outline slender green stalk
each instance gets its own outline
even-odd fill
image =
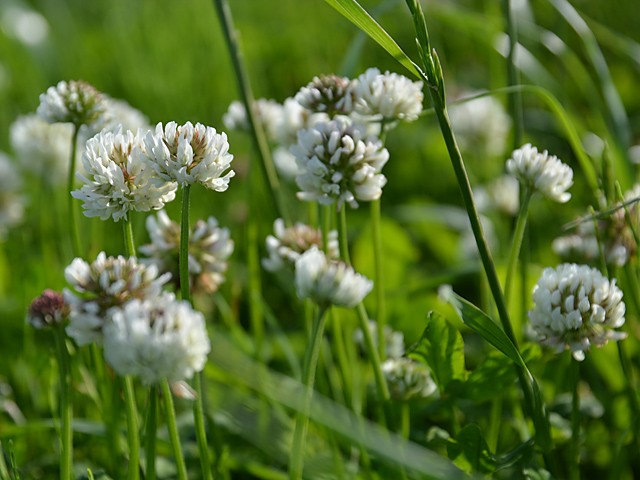
[[[508,263],[504,289],[505,302],[508,304],[517,263],[520,251],[524,237],[530,202],[533,193],[533,189],[527,186],[521,206],[518,215],[512,239],[512,243]]]
[[[305,388],[300,409],[296,418],[289,468],[289,476],[290,480],[298,480],[302,479],[304,459],[304,451],[309,420],[309,413],[313,392],[316,370],[324,332],[326,306],[320,306],[315,320],[313,326],[310,339],[305,354],[302,375],[302,383]]]
[[[73,411],[70,386],[71,380],[70,363],[69,354],[67,349],[64,329],[58,328],[56,332],[56,338],[60,383],[60,395],[61,441],[60,479],[65,480],[73,479],[73,442],[72,431]]]
[[[410,409],[410,404],[407,402],[403,402],[400,407],[400,431],[403,438],[408,439],[410,438],[410,429],[411,425],[410,416],[411,416]]]
[[[182,300],[191,303],[191,299],[189,269],[189,245],[190,223],[190,196],[191,186],[187,184],[182,187],[182,200],[180,234],[179,263],[179,273],[181,296]],[[193,409],[194,423],[202,473],[202,477],[206,480],[211,479],[211,471],[204,416],[204,397],[202,383],[202,372],[197,372],[194,376],[194,381],[193,385],[197,397],[194,402]]]
[[[257,152],[261,160],[260,164],[264,175],[267,181],[272,200],[280,217],[287,223],[289,219],[287,210],[281,193],[280,184],[262,124],[259,120],[254,109],[255,102],[246,68],[244,62],[243,55],[238,42],[238,34],[234,26],[232,14],[227,0],[213,0],[223,30],[224,36],[233,65],[239,90],[244,104],[251,133]]]
[[[248,283],[249,295],[249,314],[252,334],[255,346],[255,355],[256,359],[261,360],[263,356],[265,332],[263,305],[261,288],[260,269],[261,269],[258,248],[258,231],[257,222],[249,222],[247,226],[247,265],[249,273]]]
[[[390,398],[390,396],[386,380],[382,371],[380,359],[369,326],[369,317],[363,303],[360,303],[356,308],[358,314],[359,326],[362,330],[365,344],[373,369],[375,382],[378,395],[385,404]]]
[[[631,360],[628,355],[623,341],[616,342],[617,346],[619,359],[624,376],[627,383],[627,388],[626,388],[629,398],[630,407],[632,412],[633,422],[637,424],[640,420],[640,403],[638,399],[635,378]],[[632,432],[638,442],[638,436],[637,429],[633,427]]]
[[[342,205],[338,213],[339,218],[338,227],[338,238],[339,242],[340,254],[344,262],[351,266],[351,261],[350,257],[348,241],[348,234],[346,212],[346,205]]]
[[[74,183],[76,168],[76,161],[77,143],[79,132],[79,126],[73,125],[73,131],[71,143],[71,154],[67,182],[68,208],[70,227],[70,236],[72,240],[72,248],[73,256],[77,257],[81,256],[81,245],[79,233],[79,217],[77,209],[75,207],[75,199],[70,195],[74,188]]]
[[[155,464],[156,462],[156,445],[157,423],[158,397],[158,390],[156,386],[151,386],[149,390],[149,404],[147,414],[146,436],[145,451],[146,463],[145,480],[155,480],[156,476]]]
[[[519,72],[516,62],[516,57],[518,42],[518,38],[517,25],[514,18],[511,6],[511,0],[502,0],[502,9],[509,41],[509,50],[507,58],[507,76],[508,86],[515,86],[520,83]],[[520,91],[516,90],[513,95],[508,97],[508,105],[511,115],[513,123],[513,149],[521,147],[524,129],[523,124],[523,114],[522,97]]]
[[[177,425],[173,399],[168,381],[166,379],[161,381],[160,386],[165,404],[165,412],[170,440],[173,450],[177,473],[178,480],[187,480],[188,477],[181,446]]]
[[[377,325],[377,333],[378,353],[383,360],[386,354],[386,341],[384,331],[386,320],[386,305],[384,291],[384,282],[382,242],[381,235],[381,201],[378,199],[371,202],[371,219],[373,242],[375,275],[374,282],[374,290],[377,307],[376,317]]]
[[[127,217],[127,219],[123,221],[123,232],[125,247],[125,251],[127,256],[136,256],[136,251],[133,232],[131,219]]]
[[[572,401],[571,423],[572,429],[571,454],[569,464],[571,480],[580,480],[580,470],[579,466],[580,462],[580,416],[579,393],[580,363],[571,357],[571,373]]]
[[[129,450],[129,459],[127,480],[138,480],[140,477],[139,473],[140,457],[139,443],[138,424],[138,414],[135,399],[135,395],[133,383],[131,376],[124,376],[123,381],[127,425],[127,435]]]

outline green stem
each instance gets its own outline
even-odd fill
[[[579,369],[580,363],[571,357],[571,372],[572,400],[571,422],[572,430],[571,453],[569,464],[571,480],[580,480],[580,470],[579,466],[580,462],[580,416],[579,393],[579,389],[578,391],[580,374]]]
[[[633,416],[633,422],[635,423],[640,421],[640,403],[638,399],[632,364],[627,352],[623,341],[619,341],[617,342],[618,355],[621,366],[627,385],[626,389],[628,393],[630,406]],[[635,428],[632,428],[633,434],[636,439],[638,438],[637,432]]]
[[[517,26],[512,11],[511,4],[511,0],[502,0],[502,8],[509,40],[509,50],[507,58],[507,76],[508,86],[516,86],[520,83],[519,72],[516,63],[516,55],[518,43],[518,37]],[[515,91],[513,95],[508,97],[508,104],[514,126],[513,131],[513,145],[514,149],[519,148],[522,143],[523,134],[524,130],[523,125],[523,114],[522,97],[520,91]]]
[[[351,261],[349,252],[348,239],[348,234],[346,214],[346,205],[343,204],[338,212],[339,220],[338,224],[339,228],[338,237],[340,252],[343,261],[349,265],[351,265]]]
[[[326,306],[319,306],[317,317],[314,322],[310,340],[305,353],[302,376],[302,383],[304,387],[304,392],[301,405],[296,420],[291,453],[289,469],[289,476],[290,480],[302,480],[304,459],[304,451],[309,420],[309,413],[313,392],[316,370],[324,332]]]
[[[160,386],[165,404],[165,412],[170,440],[173,450],[176,466],[178,480],[187,480],[187,473],[178,432],[175,412],[172,395],[168,381],[166,379],[161,381],[161,385]]]
[[[202,372],[197,372],[194,376],[193,385],[197,398],[194,402],[193,409],[194,421],[196,433],[196,437],[199,451],[200,461],[203,479],[211,479],[211,465],[209,455],[209,451],[205,425],[204,410],[203,406],[204,402],[204,395],[202,383]]]
[[[125,251],[127,256],[131,257],[136,256],[136,251],[133,232],[132,224],[131,220],[128,216],[123,222],[123,232],[125,247]]]
[[[129,460],[127,480],[136,480],[140,479],[139,472],[140,457],[139,446],[138,421],[138,414],[135,399],[135,393],[131,376],[124,376],[123,381],[125,403],[127,426],[127,434],[129,450]]]
[[[385,405],[390,398],[390,396],[386,380],[382,371],[380,359],[369,326],[369,318],[363,303],[360,303],[356,308],[358,314],[359,326],[362,331],[366,348],[373,368],[376,387],[378,395],[382,401]]]
[[[407,402],[403,402],[400,407],[400,430],[402,437],[408,440],[410,437],[410,404]]]
[[[261,269],[258,248],[258,229],[257,222],[250,222],[247,226],[247,265],[249,273],[248,283],[249,295],[249,313],[251,328],[255,347],[255,356],[258,361],[262,359],[265,341],[265,334],[264,315],[261,288]]]
[[[492,400],[491,406],[491,410],[487,435],[487,443],[491,452],[497,452],[501,422],[502,410],[502,397],[497,397]]]
[[[381,201],[378,199],[371,202],[371,220],[373,241],[374,259],[375,272],[374,285],[377,308],[377,329],[378,353],[383,360],[386,355],[386,342],[384,332],[386,321],[386,307],[384,291],[384,278],[382,252],[381,225]]]
[[[61,443],[60,476],[61,480],[68,480],[73,478],[73,442],[72,431],[73,411],[70,386],[71,378],[69,355],[67,348],[64,329],[58,328],[56,334],[56,339],[60,380],[60,393]]]
[[[234,69],[237,83],[245,108],[254,144],[261,160],[260,164],[264,175],[267,181],[272,200],[279,216],[288,224],[289,220],[280,188],[280,184],[268,144],[262,123],[256,114],[254,108],[255,102],[248,75],[244,62],[243,55],[238,42],[238,33],[235,28],[232,15],[227,0],[214,0],[214,4],[220,20],[228,50],[230,54]]]
[[[533,192],[531,188],[527,186],[521,206],[517,218],[512,240],[512,244],[508,263],[504,289],[505,301],[508,305],[517,263],[524,237],[528,214],[530,202]]]
[[[73,256],[78,258],[81,254],[81,245],[79,233],[79,218],[77,209],[75,207],[75,199],[70,195],[74,188],[74,182],[76,170],[76,161],[77,143],[79,132],[79,127],[73,124],[73,129],[70,160],[67,181],[68,207],[70,227],[70,235],[72,242]]]
[[[179,275],[181,295],[181,299],[191,303],[189,272],[189,260],[188,262],[189,249],[190,201],[190,195],[191,185],[184,185],[182,188],[182,201],[181,216],[180,233],[179,256]]]
[[[145,480],[155,480],[156,476],[155,466],[156,460],[156,441],[157,427],[158,391],[156,386],[151,386],[149,390],[149,404],[147,416],[145,452],[146,460],[146,465]]]

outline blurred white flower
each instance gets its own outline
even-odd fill
[[[529,317],[532,327],[540,337],[541,343],[554,347],[558,353],[565,349],[570,349],[574,358],[580,361],[585,358],[585,353],[591,345],[602,346],[610,340],[619,340],[626,337],[626,333],[614,330],[625,323],[625,305],[622,299],[623,293],[616,285],[616,279],[610,281],[597,270],[584,265],[570,264],[561,264],[556,269],[546,267],[533,290],[534,307],[529,311]]]
[[[233,155],[229,153],[229,145],[225,132],[217,133],[216,129],[198,123],[194,126],[190,121],[183,125],[178,125],[174,122],[169,122],[163,127],[162,123],[157,124],[155,131],[148,132],[144,139],[145,150],[141,151],[161,177],[168,181],[175,181],[183,186],[198,183],[209,189],[220,192],[227,190],[230,180],[235,174],[234,170],[229,170]]]
[[[373,282],[362,275],[355,272],[353,268],[343,262],[331,260],[314,245],[297,259],[295,265],[295,283],[298,296],[302,299],[310,298],[321,306],[334,305],[338,306],[353,307],[360,303],[373,287]]]
[[[228,267],[228,259],[235,248],[228,229],[219,227],[217,219],[211,215],[206,221],[198,220],[190,231],[189,236],[188,258],[190,287],[195,292],[214,293],[225,280],[225,273]],[[149,257],[144,262],[156,265],[160,272],[168,272],[172,274],[172,278],[179,289],[179,266],[180,226],[169,218],[165,210],[160,210],[157,215],[147,217],[146,226],[152,243],[139,248],[139,252]]]
[[[0,151],[0,238],[4,236],[9,229],[20,223],[24,215],[24,199],[19,193],[22,183],[22,179],[17,168],[6,154]]]
[[[311,112],[319,112],[326,113],[332,117],[335,115],[347,115],[351,113],[353,109],[353,102],[352,93],[349,88],[351,83],[349,79],[332,74],[330,75],[323,75],[314,77],[310,83],[300,89],[294,98],[298,103]]]
[[[104,116],[105,129],[112,131],[117,131],[120,126],[122,130],[130,130],[133,132],[140,130],[151,130],[152,128],[147,116],[124,100],[116,99],[103,95],[104,99],[104,105],[105,109]]]
[[[0,21],[3,31],[8,35],[16,39],[27,46],[38,46],[46,41],[49,31],[49,25],[46,19],[37,11],[18,6],[10,6],[3,11]]]
[[[103,327],[109,316],[112,308],[121,306],[133,299],[151,299],[160,295],[164,284],[170,279],[170,274],[158,275],[157,266],[147,266],[141,263],[134,257],[108,257],[102,251],[91,264],[80,258],[75,258],[65,270],[65,277],[71,288],[64,290],[63,295],[70,308],[70,323],[66,330],[68,335],[80,345],[85,345],[93,342],[102,343]]]
[[[485,186],[474,189],[474,197],[478,210],[483,213],[495,210],[510,216],[514,216],[518,213],[519,207],[519,181],[511,175],[502,175]]]
[[[351,83],[351,92],[353,96],[354,108],[360,114],[370,116],[377,116],[386,121],[395,120],[413,121],[417,119],[422,111],[423,105],[422,82],[413,82],[408,78],[398,74],[387,72],[382,74],[378,68],[370,68]]]
[[[506,147],[511,125],[511,120],[501,103],[493,97],[485,96],[469,101],[453,105],[449,109],[449,113],[452,127],[461,150],[473,151],[483,157],[487,156],[496,157],[503,154]],[[472,96],[475,92],[467,92],[463,96]]]
[[[83,201],[84,214],[88,217],[100,217],[103,221],[111,217],[116,222],[123,218],[127,219],[128,211],[146,211],[159,209],[174,199],[177,187],[175,183],[166,181],[155,174],[153,170],[141,152],[142,142],[139,134],[134,135],[130,130],[122,133],[119,129],[115,132],[103,131],[87,141],[82,160],[86,174],[76,174],[84,185],[70,194],[75,198]]]
[[[104,123],[105,104],[103,95],[93,86],[83,81],[61,81],[54,87],[49,87],[46,92],[40,95],[40,103],[37,109],[37,114],[46,121],[50,123],[73,123],[76,127],[85,126],[92,130],[99,130]]]
[[[150,385],[165,379],[171,382],[187,379],[203,369],[210,349],[210,343],[205,324],[204,316],[193,309],[188,302],[176,300],[174,294],[165,293],[157,298],[143,300],[135,299],[112,311],[109,322],[104,326],[104,354],[107,361],[120,376],[130,375],[138,377],[143,384]]]
[[[262,264],[265,269],[271,272],[276,272],[288,268],[293,269],[296,262],[304,252],[315,246],[323,250],[322,232],[303,223],[297,223],[291,227],[285,227],[283,219],[276,219],[274,223],[274,235],[269,235],[266,240],[266,246],[269,257],[262,260]],[[328,245],[327,252],[330,259],[339,259],[339,249],[337,235],[337,231],[333,230],[328,233]]]
[[[389,325],[385,325],[383,330],[384,334],[386,353],[387,358],[397,359],[403,356],[405,352],[404,340],[404,336],[402,332],[393,330]],[[354,331],[354,339],[359,345],[363,351],[366,350],[363,330],[359,328]],[[378,330],[376,322],[370,320],[368,324],[374,343],[377,348],[378,340]]]
[[[573,183],[573,170],[554,156],[548,154],[546,150],[541,153],[530,144],[526,144],[520,148],[514,151],[506,166],[508,173],[514,176],[522,183],[554,201],[561,203],[567,202],[571,196],[567,191]]]
[[[392,398],[396,400],[409,400],[415,398],[423,398],[431,396],[436,392],[437,388],[426,365],[406,357],[390,358],[383,362],[381,368],[389,388],[389,392]]]
[[[21,170],[33,173],[48,183],[54,185],[65,181],[68,171],[71,152],[72,128],[71,124],[59,123],[52,124],[42,120],[36,113],[18,117],[12,124],[10,128],[10,143]]]
[[[296,161],[296,157],[291,152],[288,147],[276,147],[273,152],[273,160],[277,170],[283,179],[293,182],[297,176],[301,174],[301,171]]]
[[[297,184],[301,190],[298,194],[298,198],[305,201],[316,201],[325,205],[336,203],[339,209],[345,202],[353,208],[358,208],[358,201],[369,201],[380,199],[382,192],[382,188],[386,183],[386,177],[380,172],[388,160],[389,154],[378,138],[365,138],[362,130],[344,117],[339,117],[332,121],[318,124],[313,127],[299,132],[297,144],[290,148],[295,157],[301,172],[296,178]]]

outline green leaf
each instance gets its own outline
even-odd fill
[[[473,423],[464,427],[459,433],[454,440],[449,440],[447,447],[447,452],[450,459],[461,469],[469,473],[473,472],[491,473],[495,471],[496,467],[496,461],[495,457],[490,451],[488,445],[481,432],[479,427]]]
[[[438,387],[443,391],[452,380],[464,380],[465,376],[464,359],[464,345],[462,337],[457,329],[452,325],[441,315],[430,311],[426,327],[421,338],[409,353],[410,357],[421,359],[430,367],[432,375]]]
[[[420,70],[417,66],[404,52],[393,39],[367,12],[356,0],[324,0],[331,6],[376,42],[413,74],[417,77],[422,78]]]

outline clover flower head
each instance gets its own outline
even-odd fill
[[[388,384],[391,397],[396,400],[405,401],[416,398],[425,398],[431,396],[436,392],[437,388],[426,365],[406,357],[388,358],[381,366],[382,372]]]
[[[330,75],[323,75],[314,77],[310,83],[300,89],[294,98],[298,103],[311,112],[326,113],[332,117],[335,115],[347,115],[353,111],[353,104],[352,93],[349,88],[351,84],[350,79],[332,74]]]
[[[301,190],[297,195],[302,201],[316,201],[325,205],[336,203],[339,209],[345,203],[354,208],[358,208],[358,201],[371,201],[381,198],[382,188],[386,183],[386,178],[381,172],[390,155],[379,139],[365,137],[361,128],[343,117],[339,117],[334,120],[318,124],[313,127],[299,132],[297,144],[290,148],[295,157],[301,172],[296,178],[297,185]]]
[[[565,349],[570,349],[574,358],[580,361],[585,358],[585,353],[591,345],[602,346],[610,340],[619,340],[626,337],[626,333],[615,330],[624,324],[625,307],[622,291],[617,287],[615,279],[610,281],[597,270],[584,265],[570,264],[562,264],[555,268],[545,268],[533,291],[534,306],[529,312],[529,318],[533,329],[540,337],[541,343],[554,347],[558,353]]]
[[[75,258],[65,270],[65,277],[71,288],[64,290],[63,295],[70,308],[69,325],[65,331],[80,345],[85,345],[93,342],[102,343],[103,327],[113,308],[118,308],[133,299],[143,299],[154,298],[160,295],[163,285],[167,283],[171,275],[167,273],[159,276],[157,267],[153,265],[148,266],[141,263],[134,257],[108,257],[102,251],[91,264],[80,258]]]
[[[0,238],[4,236],[9,229],[20,223],[24,215],[24,199],[19,193],[22,183],[22,179],[18,170],[9,157],[0,151]]]
[[[295,263],[295,283],[298,296],[302,299],[308,298],[323,306],[331,305],[353,307],[360,303],[373,287],[373,282],[362,275],[355,272],[353,268],[343,262],[330,259],[314,245],[299,257]]]
[[[204,316],[190,306],[188,302],[176,300],[172,293],[165,292],[162,296],[151,299],[133,299],[111,313],[110,320],[104,327],[104,354],[107,361],[120,376],[130,375],[138,377],[143,384],[150,385],[165,379],[171,382],[187,379],[203,369],[210,349],[210,343],[205,324]]]
[[[234,170],[229,170],[233,155],[229,153],[229,145],[225,132],[218,133],[215,128],[209,127],[198,123],[194,126],[190,121],[181,126],[174,122],[170,122],[165,125],[158,123],[154,131],[149,131],[144,139],[145,150],[144,154],[158,174],[167,181],[174,181],[183,186],[198,183],[209,189],[220,192],[227,190],[230,180],[235,174]]]
[[[188,259],[190,288],[195,292],[210,293],[217,291],[219,287],[225,280],[225,273],[228,267],[228,259],[235,248],[228,229],[219,227],[217,219],[211,216],[206,220],[198,220],[189,233]],[[179,264],[180,228],[178,224],[170,219],[164,210],[160,210],[156,216],[147,217],[146,224],[152,243],[140,247],[140,252],[150,258],[141,261],[157,266],[160,272],[170,272],[179,289]]]
[[[72,131],[73,127],[69,124],[59,123],[52,124],[45,121],[39,116],[35,114],[19,116],[12,124],[10,128],[10,144],[21,169],[27,172],[31,172],[50,184],[62,183],[66,177],[71,151]]]
[[[135,135],[130,131],[123,132],[119,129],[114,132],[104,130],[87,141],[82,160],[86,174],[76,174],[84,185],[71,193],[73,197],[82,201],[85,217],[98,217],[105,221],[110,217],[116,222],[123,218],[127,219],[129,211],[146,211],[159,209],[174,199],[177,187],[175,182],[168,182],[156,175],[150,165],[140,153],[142,146],[142,140],[140,134]]]
[[[423,94],[422,89],[423,84],[419,81],[415,82],[404,76],[388,72],[382,73],[376,68],[370,68],[352,82],[351,88],[355,111],[363,115],[378,117],[386,121],[396,120],[415,121],[422,111]]]
[[[540,153],[537,148],[528,143],[520,148],[515,150],[506,165],[507,171],[525,185],[541,193],[552,200],[561,203],[565,203],[572,197],[567,191],[573,183],[573,169],[559,160],[556,156],[550,155],[546,150]]]
[[[297,223],[291,227],[285,227],[283,219],[276,219],[274,223],[274,235],[269,235],[266,240],[266,246],[269,257],[262,260],[262,265],[267,271],[274,272],[280,271],[284,269],[289,269],[293,270],[295,263],[300,257],[304,253],[314,246],[322,250],[323,248],[323,241],[321,231],[302,223]],[[339,249],[337,235],[337,231],[333,230],[327,234],[328,245],[327,248],[327,254],[330,259],[339,259]]]
[[[510,175],[502,175],[483,187],[480,187],[474,190],[474,196],[478,210],[483,213],[495,210],[510,216],[516,215],[519,209],[519,195],[520,185],[518,180]]]
[[[71,81],[61,81],[55,86],[49,87],[46,92],[40,95],[40,103],[37,109],[37,114],[46,121],[50,123],[72,123],[78,127],[82,125],[99,130],[96,126],[102,124],[105,107],[102,94],[94,87],[86,82],[73,80]]]
[[[404,336],[402,332],[393,330],[389,325],[385,325],[383,329],[386,349],[386,357],[396,359],[401,357],[405,354]],[[364,352],[365,348],[364,332],[359,328],[354,331],[354,339],[356,342],[362,349]],[[369,320],[368,326],[375,345],[377,346],[378,343],[377,322]]]
[[[54,327],[65,322],[69,314],[69,306],[65,301],[61,293],[46,288],[41,295],[33,300],[28,310],[27,317],[27,322],[37,329],[42,329],[48,327]]]

